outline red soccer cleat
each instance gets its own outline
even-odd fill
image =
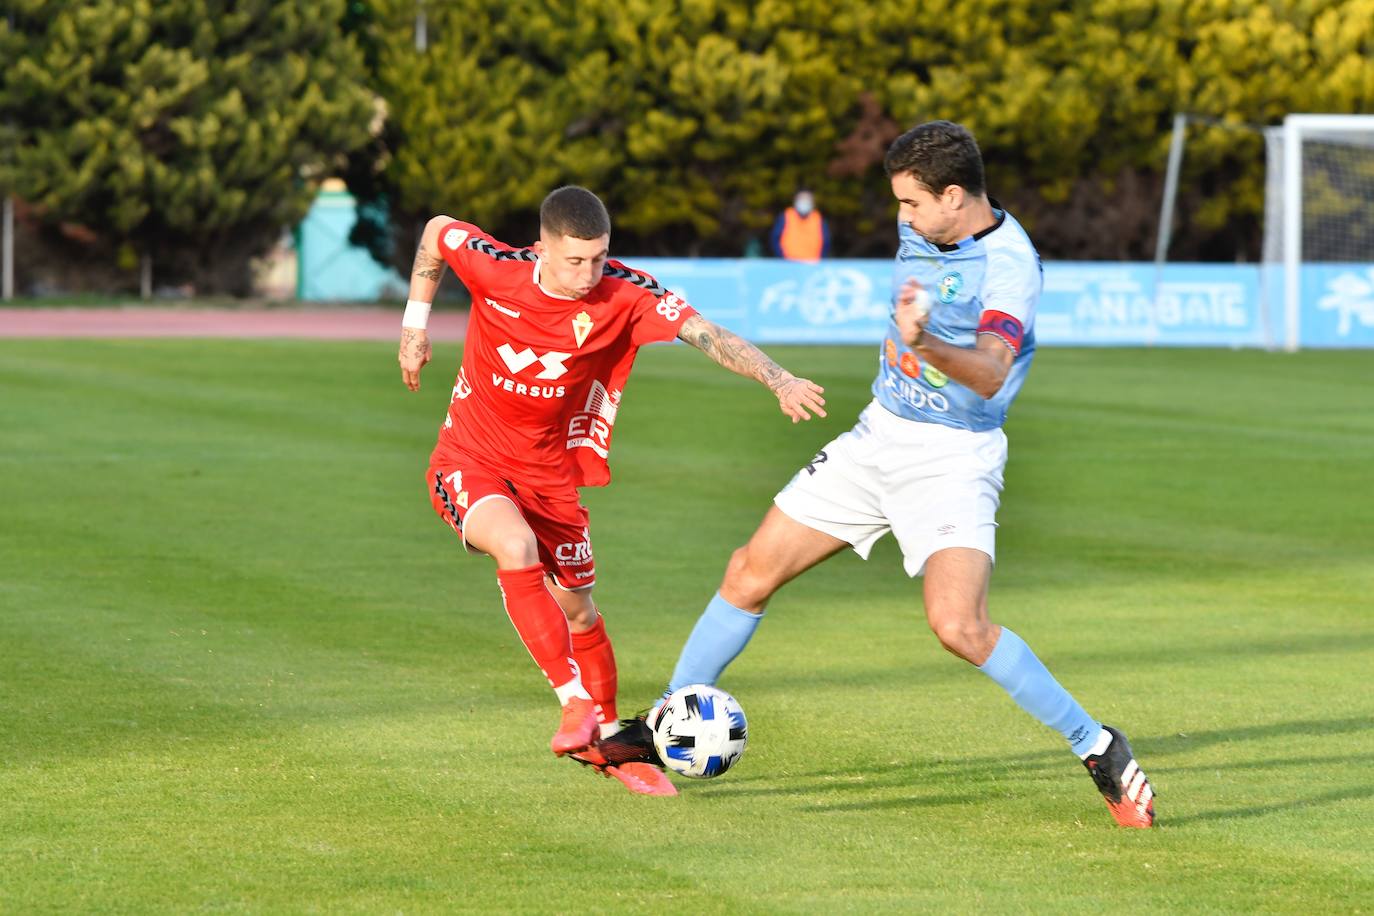
[[[665,772],[649,763],[639,762],[631,762],[617,766],[597,767],[603,774],[616,779],[626,786],[629,791],[638,794],[664,797],[677,795],[678,791],[669,779]]]
[[[1153,789],[1135,759],[1125,736],[1115,728],[1103,726],[1112,736],[1111,742],[1102,754],[1089,756],[1083,762],[1101,793],[1113,817],[1119,825],[1134,828],[1151,828],[1155,822],[1154,797]]]
[[[573,697],[562,707],[562,717],[559,729],[550,741],[550,747],[555,755],[562,756],[570,752],[583,750],[589,746],[598,733],[599,727],[594,702],[589,698]]]

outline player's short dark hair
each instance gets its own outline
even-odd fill
[[[985,192],[984,166],[980,150],[971,132],[961,125],[945,120],[935,120],[918,125],[897,138],[886,153],[884,165],[888,177],[908,172],[938,196],[948,185],[959,185],[968,193],[977,195]]]
[[[556,189],[547,195],[540,207],[540,226],[549,236],[556,237],[566,236],[583,240],[596,239],[611,232],[610,217],[604,204],[594,193],[580,186],[569,185]]]

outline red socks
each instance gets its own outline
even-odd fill
[[[612,645],[606,633],[603,618],[598,614],[596,622],[591,628],[583,632],[571,634],[572,653],[581,674],[583,685],[598,706],[598,719],[603,724],[612,724],[617,721],[616,700],[618,685],[617,669]]]
[[[516,570],[498,570],[497,575],[506,610],[523,643],[552,686],[558,688],[577,678],[577,672],[573,666],[573,649],[567,619],[545,585],[543,566],[536,565]],[[612,684],[614,686],[614,664],[611,660]],[[606,654],[609,658],[610,646],[606,642]]]

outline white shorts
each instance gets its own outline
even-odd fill
[[[995,517],[1002,488],[1007,451],[1006,437],[1001,429],[976,432],[899,418],[874,401],[865,408],[854,427],[827,444],[810,464],[802,468],[773,501],[782,512],[802,524],[847,542],[866,560],[874,543],[890,530],[903,550],[905,571],[912,577],[922,574],[927,560],[936,551],[952,547],[974,548],[995,559]]]

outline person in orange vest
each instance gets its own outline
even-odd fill
[[[794,261],[815,262],[829,255],[830,243],[829,226],[822,214],[815,207],[814,197],[811,191],[803,189],[798,191],[791,206],[779,215],[774,225],[771,237],[772,248],[777,257]]]

